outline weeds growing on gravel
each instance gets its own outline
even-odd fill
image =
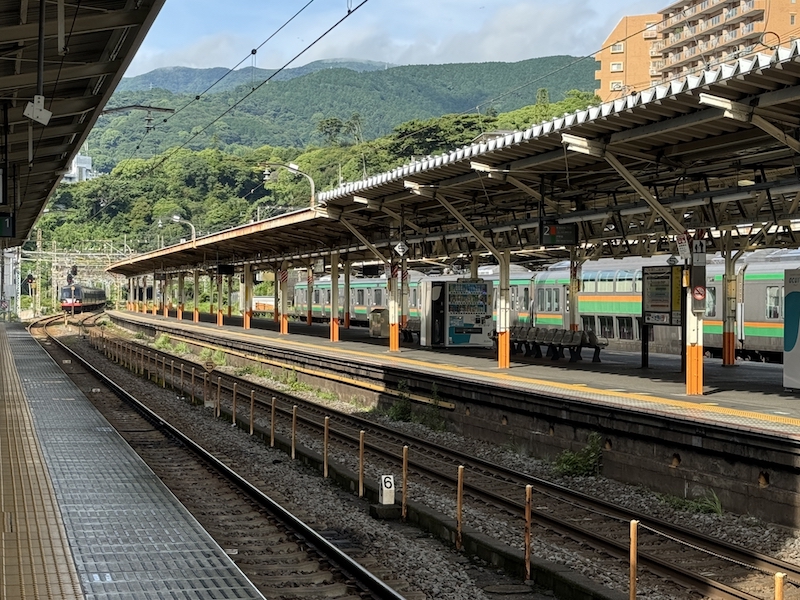
[[[166,334],[161,333],[156,339],[154,343],[155,348],[163,350],[170,348],[171,350],[171,344],[170,337]]]
[[[559,454],[555,461],[554,466],[557,473],[563,476],[586,476],[599,474],[602,466],[602,438],[599,433],[593,432],[588,437],[586,446],[577,452],[566,450]]]
[[[681,498],[674,496],[661,494],[657,494],[657,497],[668,506],[674,509],[703,514],[711,514],[722,515],[724,511],[722,507],[721,502],[716,494],[713,490],[709,490],[704,496],[694,499]]]

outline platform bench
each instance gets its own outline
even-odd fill
[[[599,337],[592,331],[577,331],[549,328],[530,328],[524,343],[526,356],[543,357],[541,346],[548,346],[546,355],[554,360],[558,360],[564,356],[564,350],[569,350],[571,363],[582,359],[581,354],[582,348],[590,348],[594,349],[593,362],[600,362],[600,350],[608,346],[608,339]]]
[[[402,340],[405,342],[414,342],[414,335],[416,334],[417,338],[416,340],[419,344],[421,333],[421,324],[419,319],[415,319],[407,321],[407,322],[404,328],[401,328]]]

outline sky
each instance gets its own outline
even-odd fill
[[[671,3],[664,0],[368,0],[338,26],[288,66],[296,67],[319,59],[352,58],[401,65],[500,61],[513,62],[537,57],[564,54],[583,56],[596,52],[621,16],[656,12]],[[268,0],[166,0],[165,4],[126,73],[129,78],[161,67],[182,66],[198,68],[221,67],[231,68],[244,59],[242,67],[254,64],[260,68],[281,68],[363,0]],[[259,46],[306,4],[306,8],[287,26],[259,49],[253,62],[249,52]]]

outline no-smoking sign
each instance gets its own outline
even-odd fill
[[[696,300],[701,301],[705,299],[706,295],[706,288],[703,286],[695,286],[692,290],[692,297]]]

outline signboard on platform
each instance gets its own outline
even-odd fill
[[[571,223],[561,224],[554,222],[542,222],[539,227],[540,239],[540,245],[545,246],[569,246],[578,244],[578,227],[577,223]]]
[[[5,214],[0,214],[0,238],[9,238],[14,237],[15,233],[15,219],[13,215]]]
[[[783,384],[786,389],[800,390],[800,270],[785,270],[784,285],[784,349],[783,372]]]
[[[655,267],[644,267],[642,275],[642,308],[643,320],[644,324],[674,326],[681,325],[681,276],[682,266],[657,266]]]

